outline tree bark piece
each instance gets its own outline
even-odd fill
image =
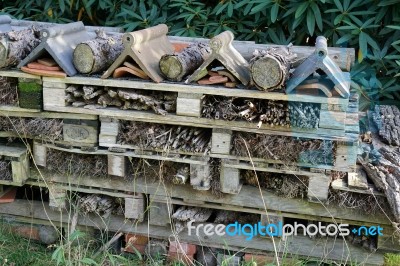
[[[180,81],[186,76],[190,74],[198,68],[211,53],[211,49],[209,48],[208,44],[202,43],[194,43],[184,49],[179,53],[170,54],[162,56],[160,60],[160,68],[162,73],[168,80],[175,81]]]
[[[395,106],[381,105],[382,106],[377,105],[375,108],[375,112],[373,113],[372,117],[375,123],[379,130],[379,135],[385,143],[396,146],[400,146],[400,113],[399,109]]]
[[[117,58],[121,54],[123,50],[122,35],[106,36],[103,31],[99,31],[96,39],[86,41],[79,44],[76,47],[73,54],[73,62],[76,69],[81,73],[86,74],[93,73],[97,73],[107,69]]]
[[[254,56],[250,62],[250,65],[252,80],[255,86],[261,90],[270,91],[274,90],[279,89],[284,86],[285,81],[288,79],[290,67],[292,61],[294,57],[287,48],[271,48],[271,49],[259,51],[257,50],[255,51]]]
[[[21,31],[13,31],[0,35],[2,40],[0,43],[0,68],[18,65],[35,47],[39,45],[40,41],[39,37],[40,35],[38,30],[33,27],[32,28],[20,30]]]

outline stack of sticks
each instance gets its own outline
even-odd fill
[[[278,126],[287,127],[318,128],[320,108],[319,105],[311,103],[292,102],[290,103],[283,101],[278,101],[259,99],[233,98],[218,96],[208,96],[203,99],[202,116],[209,119],[215,119],[232,120],[241,119],[250,122],[257,122],[257,128],[260,128],[264,124],[270,127]]]
[[[78,201],[80,208],[83,212],[85,214],[91,213],[95,213],[99,215],[104,218],[108,218],[109,216],[113,211],[116,206],[115,202],[114,202],[113,198],[104,195],[90,194],[88,195],[79,195],[78,197]]]
[[[0,180],[12,180],[12,176],[11,161],[5,160],[4,160],[3,156],[0,156]]]
[[[54,60],[50,58],[41,58],[43,59],[38,59],[37,61],[29,63],[25,66],[21,68],[22,71],[27,73],[36,75],[53,77],[64,78],[66,77],[66,73],[62,70]]]
[[[137,110],[153,110],[156,114],[165,115],[169,112],[174,112],[176,108],[177,93],[161,92],[152,92],[140,90],[117,89],[113,88],[93,86],[86,85],[82,87],[75,85],[69,85],[66,90],[66,102],[74,107],[95,108],[104,108],[108,106],[113,106],[118,107],[124,110],[130,109]]]
[[[206,76],[198,81],[197,83],[201,85],[224,84],[225,87],[231,88],[235,88],[238,83],[238,81],[226,68],[222,67],[215,67],[213,68],[212,69],[208,71]]]
[[[179,126],[173,126],[140,122],[132,121],[125,121],[127,122],[122,122],[117,139],[117,143],[134,145],[144,149],[153,149],[172,150],[185,152],[208,153],[211,148],[211,131],[208,129],[189,127]]]

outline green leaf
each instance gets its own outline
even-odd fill
[[[342,12],[344,12],[344,10],[340,0],[334,0],[336,7]]]
[[[277,19],[279,9],[279,5],[280,4],[276,3],[272,6],[271,11],[271,22],[274,23]]]
[[[309,4],[308,0],[307,2],[305,2],[301,4],[300,5],[297,9],[295,13],[295,17],[296,19],[298,18],[305,12],[309,5]]]
[[[147,16],[147,12],[146,7],[144,1],[140,1],[139,6],[140,16],[141,14],[142,19],[146,19]]]
[[[254,14],[263,10],[266,9],[271,2],[271,0],[267,0],[257,5],[252,8],[251,7],[251,11],[250,14]]]
[[[337,40],[336,44],[340,44],[339,45],[343,43],[347,42],[356,36],[353,35],[351,34],[347,34],[343,36]]]
[[[341,14],[337,16],[336,16],[334,20],[334,25],[335,25],[339,24],[342,20],[344,16],[345,15]]]
[[[385,27],[393,29],[397,30],[400,30],[400,26],[396,25],[389,25]]]
[[[312,12],[310,8],[307,12],[307,25],[308,31],[312,37],[314,35],[315,25],[315,20]]]
[[[233,9],[234,7],[232,3],[233,2],[229,2],[228,7],[228,14],[227,12],[228,16],[228,17],[232,17],[233,13]]]
[[[80,262],[88,265],[98,265],[97,262],[90,258],[84,258],[80,260]]]
[[[362,54],[361,59],[365,58],[368,52],[368,46],[367,37],[368,35],[366,33],[362,32],[360,32],[359,37],[359,46]]]
[[[64,0],[59,0],[58,3],[59,1],[59,6],[62,13],[64,13],[65,9],[65,4]]]
[[[315,2],[313,2],[311,3],[311,7],[312,9],[314,14],[315,20],[320,31],[324,30],[323,29],[323,25],[322,18],[320,10],[318,6]]]
[[[375,40],[370,37],[371,36],[365,33],[365,36],[369,45],[373,47],[375,49],[379,50],[379,47]]]

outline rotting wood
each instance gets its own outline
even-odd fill
[[[104,31],[96,31],[97,35],[96,39],[86,41],[79,44],[76,47],[73,54],[73,59],[74,65],[79,72],[85,74],[89,74],[98,73],[107,69],[116,59],[122,52],[123,48],[122,35],[116,34],[118,35],[107,36]]]
[[[285,48],[271,48],[267,50],[255,51],[251,60],[250,65],[252,81],[257,88],[268,91],[275,90],[282,88],[289,77],[289,72],[291,64],[295,59],[296,55],[291,52],[289,47]]]
[[[195,43],[183,49],[181,52],[172,54],[163,55],[160,60],[160,67],[161,71],[166,78],[172,81],[180,81],[186,76],[192,73],[198,68],[211,53],[211,50],[208,44],[199,42],[201,43]]]
[[[19,64],[33,49],[39,45],[40,41],[39,37],[40,35],[39,30],[34,27],[29,28],[18,31],[13,31],[6,33],[0,35],[1,39],[0,46],[0,68],[15,66]]]

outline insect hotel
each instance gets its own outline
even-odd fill
[[[85,27],[82,23],[56,24],[13,20],[5,17],[1,30],[0,61],[0,216],[16,226],[29,225],[35,230],[59,231],[69,235],[75,230],[108,232],[114,245],[122,253],[141,253],[147,256],[161,255],[190,265],[196,261],[202,265],[238,265],[243,262],[272,263],[289,259],[315,258],[327,262],[382,265],[384,253],[400,251],[393,224],[400,221],[399,194],[392,188],[399,185],[399,149],[391,148],[400,142],[392,133],[400,112],[394,107],[380,107],[368,114],[358,112],[358,94],[352,90],[350,72],[354,59],[354,49],[328,47],[325,37],[318,37],[310,47],[291,46],[235,41],[232,32],[225,31],[211,39],[188,38],[168,36],[168,26],[161,25],[133,32],[122,33],[119,28]],[[187,233],[195,225],[235,224],[274,224],[311,226],[348,225],[349,233],[344,236],[337,232],[308,234],[302,230],[296,235],[255,236],[247,242],[247,233],[232,235],[209,235],[200,229],[198,235]],[[361,116],[370,120],[380,134],[360,134],[359,120]],[[359,234],[378,227],[383,229],[383,234]],[[373,143],[375,150],[365,146],[367,142]]]

